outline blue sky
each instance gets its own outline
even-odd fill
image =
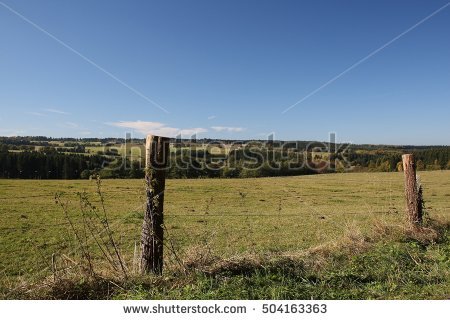
[[[244,139],[261,139],[274,132],[277,139],[326,140],[329,132],[336,132],[338,139],[357,143],[418,144],[449,144],[450,130],[450,3],[444,0],[372,1],[363,0],[321,1],[263,1],[259,0],[221,1],[210,0],[200,1],[50,1],[0,0],[0,135],[38,135],[72,137],[123,137],[127,131],[139,136],[150,133],[174,136],[180,132],[187,137],[195,131],[201,137]],[[282,113],[298,101],[297,105]]]

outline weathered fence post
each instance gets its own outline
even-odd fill
[[[409,221],[413,224],[420,224],[422,221],[422,193],[421,189],[418,185],[416,175],[416,166],[415,159],[413,154],[404,154],[402,157],[405,180],[406,209]]]
[[[146,172],[145,176],[146,184],[146,194],[147,198],[144,219],[142,228],[141,249],[141,262],[140,260],[141,273],[150,273],[161,274],[163,267],[163,237],[164,233],[163,226],[163,210],[165,182],[165,175],[170,154],[169,143],[169,138],[150,135],[148,135],[146,141]]]

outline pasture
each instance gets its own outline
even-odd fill
[[[375,221],[383,221],[391,225],[402,224],[404,217],[403,173],[349,173],[290,177],[243,179],[200,179],[168,180],[166,185],[165,214],[166,236],[180,256],[194,248],[206,247],[223,257],[231,257],[237,254],[262,254],[270,252],[290,252],[299,251],[337,240],[350,228],[358,228],[369,235]],[[93,205],[100,206],[95,181],[83,180],[0,180],[0,268],[2,284],[13,282],[18,277],[48,274],[52,253],[64,252],[68,254],[76,250],[77,244],[62,210],[55,202],[55,193],[62,192],[61,198],[68,201],[68,213],[75,222],[79,223],[80,209],[79,192],[85,192]],[[128,262],[132,260],[135,243],[139,244],[144,202],[144,184],[142,180],[102,180],[102,187],[106,211],[121,253]],[[423,186],[427,214],[432,217],[450,218],[450,171],[419,172]]]

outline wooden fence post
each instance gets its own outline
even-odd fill
[[[165,182],[165,175],[170,154],[169,143],[169,138],[150,135],[148,135],[146,141],[146,172],[145,176],[146,184],[146,205],[142,229],[141,248],[141,262],[140,260],[141,273],[145,274],[150,272],[161,275],[163,267],[163,238],[164,234],[163,223],[163,210]]]
[[[404,176],[405,176],[405,184],[406,206],[407,213],[409,222],[413,224],[418,224],[422,223],[422,193],[421,189],[418,185],[416,175],[416,166],[415,159],[413,154],[404,154],[402,156]]]

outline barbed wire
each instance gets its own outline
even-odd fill
[[[197,213],[170,213],[174,211],[165,212],[165,218],[180,217],[199,220],[207,220],[211,217],[229,218],[234,217],[257,218],[268,218],[301,217],[312,213],[322,219],[323,215],[327,218],[333,214],[329,212],[321,212],[320,208],[314,208],[315,205],[305,201],[306,196],[302,196],[298,203],[299,207],[307,207],[308,212],[288,213],[273,207],[273,213],[263,212],[229,213],[223,212],[222,213],[200,212],[204,209],[199,209]],[[8,227],[0,228],[0,231],[25,231],[36,230],[46,228],[52,228],[71,225],[69,222],[63,222],[40,224],[36,224],[33,222],[28,222],[27,224],[15,227]],[[214,199],[228,199],[232,200],[241,199],[251,199],[260,198],[258,191],[246,191],[245,185],[242,188],[236,187],[236,191],[230,192],[227,194],[214,195]],[[69,248],[73,249],[78,245],[74,239],[63,239],[52,242],[48,242],[41,244],[34,244],[38,249],[42,249],[45,254],[57,247],[61,250]],[[135,217],[127,215],[118,217],[110,217],[107,219],[115,224],[120,223],[139,226],[142,221],[142,217]],[[1,198],[0,200],[22,199],[44,197],[54,197],[55,193]],[[114,194],[129,194],[138,190],[138,187],[122,190],[108,190],[102,191],[103,195]],[[27,249],[23,247],[17,250],[4,250],[3,253],[9,255],[27,252],[36,248],[31,246]],[[175,199],[173,202],[166,203],[166,205],[173,205],[188,204],[192,206],[192,198],[184,200]],[[129,213],[143,212],[145,207],[144,202],[132,209],[125,210]],[[134,234],[126,234],[123,239],[127,242],[134,239]],[[196,207],[198,207],[198,201],[206,201],[210,200],[202,194],[196,201]],[[145,191],[141,190],[140,194],[138,198],[143,202],[145,198]],[[78,221],[74,221],[74,225],[81,226],[86,222]],[[369,193],[373,194],[373,192],[361,189],[359,193]],[[75,197],[72,193],[62,193],[66,196]],[[89,190],[87,193],[97,194],[96,190]],[[283,194],[292,190],[282,189]],[[247,195],[243,198],[240,189]],[[381,211],[374,211],[370,208],[372,213]],[[358,181],[360,185],[365,182]],[[292,203],[288,206],[292,209]],[[387,193],[393,190],[386,190]],[[366,202],[365,205],[370,206]],[[346,214],[344,212],[338,214]],[[245,206],[240,208],[245,209]],[[169,225],[169,230],[172,230]]]
[[[48,194],[43,194],[45,195],[37,195],[23,196],[19,196],[3,198],[0,198],[0,200],[5,200],[18,199],[35,198],[39,197],[43,197],[52,196]]]
[[[219,217],[227,218],[230,217],[270,217],[274,218],[285,217],[301,217],[305,215],[305,213],[282,213],[274,212],[273,214],[261,213],[230,214],[224,213],[225,214],[203,213],[195,213],[171,214],[165,213],[165,218],[178,217],[192,217],[196,218]],[[10,231],[27,229],[27,230],[43,228],[55,227],[69,225],[71,224],[68,222],[62,222],[62,223],[39,225],[26,225],[14,227],[4,227],[0,228],[0,231],[12,230]],[[143,217],[128,217],[116,218],[107,218],[111,221],[116,221],[123,220],[124,223],[129,223],[131,219],[135,219],[141,221]],[[325,215],[328,213],[322,212],[317,212],[316,210],[315,214],[320,215]],[[74,222],[73,225],[83,225],[83,222]],[[374,211],[375,213],[380,211]]]

